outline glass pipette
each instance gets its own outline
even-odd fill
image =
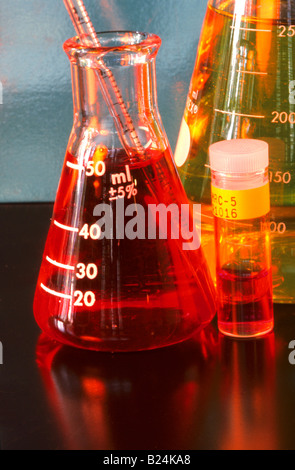
[[[130,153],[130,145],[127,140],[126,136],[127,134],[139,154],[144,154],[144,149],[141,144],[139,138],[132,122],[118,86],[111,70],[104,64],[102,59],[99,64],[103,66],[103,70],[97,69],[99,81],[104,98],[114,119],[121,142],[127,152]],[[66,8],[72,21],[76,31],[82,43],[88,46],[101,47],[101,46],[89,16],[82,0],[63,0]],[[111,96],[111,92],[114,96],[114,100]]]

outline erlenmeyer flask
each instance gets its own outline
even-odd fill
[[[195,237],[194,214],[188,211],[183,212],[189,205],[177,172],[157,108],[156,92],[155,59],[161,40],[156,36],[143,33],[101,33],[99,48],[86,48],[75,39],[66,41],[64,48],[71,62],[74,108],[74,122],[67,149],[38,281],[34,303],[34,313],[38,324],[47,335],[64,343],[84,348],[106,351],[127,351],[157,348],[184,340],[210,321],[215,313],[214,286],[204,257]],[[125,150],[101,91],[97,74],[97,70],[103,78],[105,71],[113,74],[142,147],[142,153],[130,146]],[[161,226],[166,211],[167,226]]]
[[[295,207],[295,29],[295,0],[209,0],[203,26],[194,71],[192,76],[185,110],[175,154],[175,158],[184,187],[190,200],[202,203],[202,245],[213,274],[215,269],[215,262],[210,194],[210,170],[208,162],[208,147],[213,142],[238,138],[257,138],[269,143],[270,157],[271,221],[274,300],[278,302],[295,302]]]

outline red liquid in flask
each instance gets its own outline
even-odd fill
[[[173,344],[189,337],[199,328],[210,322],[215,313],[215,297],[214,290],[201,249],[182,250],[183,238],[174,239],[168,231],[166,237],[149,238],[147,222],[148,204],[162,204],[166,207],[170,204],[187,204],[187,200],[169,154],[149,150],[144,161],[131,161],[123,150],[111,151],[100,160],[89,163],[81,170],[76,158],[67,153],[54,208],[53,216],[45,248],[34,301],[34,312],[37,323],[48,335],[65,343],[84,348],[106,351],[127,351],[149,349]],[[98,204],[105,204],[108,210],[112,210],[113,238],[101,238],[96,223],[99,218],[93,211]],[[118,200],[123,201],[125,214],[130,205],[129,216],[124,217],[124,228],[137,215],[145,214],[144,225],[132,225],[137,235],[134,240],[122,235],[122,225],[118,228],[117,219],[122,220],[122,213],[117,214]]]

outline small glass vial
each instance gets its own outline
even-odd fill
[[[258,337],[271,331],[274,325],[273,312],[269,217],[270,205],[268,166],[268,144],[263,141],[250,139],[235,139],[215,143],[210,146],[209,153],[212,181],[211,186],[212,202],[215,226],[216,260],[216,275],[218,306],[218,328],[223,334],[235,337]]]

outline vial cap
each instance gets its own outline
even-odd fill
[[[250,173],[265,170],[269,164],[269,147],[267,143],[263,141],[254,139],[234,139],[230,140],[226,140],[214,143],[209,148],[209,157],[211,170],[212,170],[224,173],[237,173],[241,174],[246,173]]]

